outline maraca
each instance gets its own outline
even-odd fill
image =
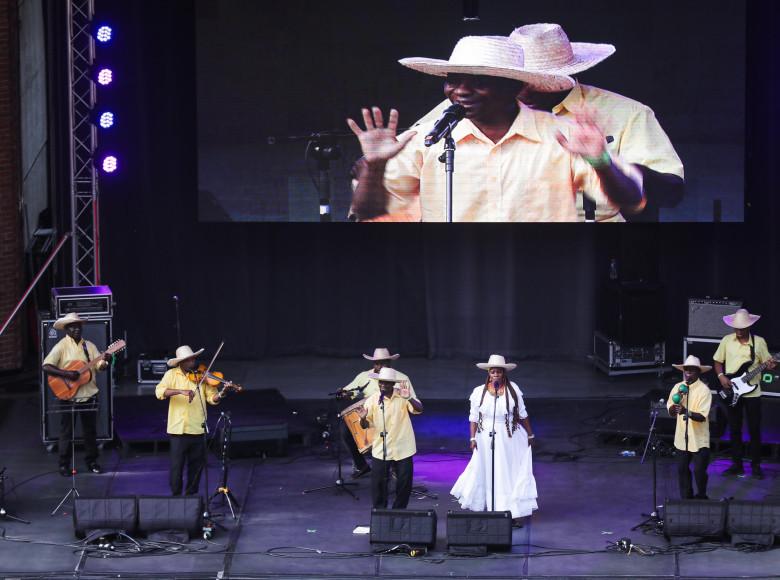
[[[675,393],[674,395],[673,393],[672,399],[674,404],[680,404],[681,400],[681,397],[679,393]]]
[[[679,386],[679,389],[678,389],[681,394],[687,394],[689,390],[687,385],[685,384],[683,384]]]

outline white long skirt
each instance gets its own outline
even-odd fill
[[[529,445],[526,431],[521,426],[509,438],[502,420],[497,426],[495,457],[495,511],[510,510],[513,518],[527,517],[538,508],[536,484],[532,469],[532,451]],[[458,501],[462,508],[473,511],[483,511],[492,509],[491,460],[490,438],[488,428],[476,435],[477,447],[464,471],[459,477],[450,492]]]

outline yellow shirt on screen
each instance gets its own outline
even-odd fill
[[[383,446],[381,432],[386,431],[386,461],[397,461],[413,456],[416,452],[416,443],[413,429],[410,414],[419,414],[412,406],[410,402],[396,393],[390,398],[384,397],[384,415],[380,403],[380,392],[375,392],[365,401],[364,406],[368,412],[366,419],[371,427],[375,427],[376,435],[372,445],[372,456],[378,459],[383,459]],[[412,389],[411,391],[412,398],[417,398]]]
[[[69,336],[64,336],[52,349],[45,358],[43,362],[44,365],[51,365],[61,369],[71,362],[76,361],[82,361],[87,362],[100,356],[100,352],[92,342],[82,339],[78,342]],[[76,402],[84,402],[99,392],[96,382],[95,375],[93,372],[91,380],[80,387],[72,400]],[[100,361],[96,366],[96,370],[104,370],[107,366],[106,361]],[[84,351],[84,345],[86,345],[88,356]]]
[[[176,435],[187,434],[199,435],[204,432],[203,425],[205,421],[203,405],[197,394],[190,403],[188,396],[176,395],[169,397],[169,406],[167,426],[167,433]],[[196,390],[197,384],[189,379],[185,373],[178,367],[167,371],[155,389],[155,394],[158,399],[165,400],[164,394],[167,389],[190,391]],[[213,399],[218,393],[216,388],[204,382],[202,386],[206,402],[212,405],[219,404]]]
[[[687,451],[696,452],[703,448],[710,446],[710,440],[709,421],[708,417],[712,401],[712,395],[709,387],[700,380],[698,380],[689,386],[689,394],[682,396],[681,404],[691,412],[700,414],[705,417],[705,421],[701,422],[691,420],[690,418],[686,421],[681,414],[677,416],[674,443],[675,447],[680,450],[686,450],[686,423],[688,430],[688,436]],[[671,390],[667,402],[667,410],[673,405],[673,395],[679,392],[680,383]]]
[[[597,124],[606,137],[612,137],[611,142],[607,144],[607,150],[613,158],[617,158],[624,163],[641,165],[660,173],[672,174],[684,179],[684,167],[668,136],[659,123],[652,109],[639,102],[619,94],[602,89],[578,83],[561,102],[552,109],[552,115],[564,119],[570,118],[578,111],[586,110],[595,112]],[[594,193],[584,189],[588,196],[597,202],[596,221],[621,221],[612,204],[599,199],[598,192]],[[414,125],[435,121],[452,102],[446,99]],[[577,221],[584,221],[582,189],[577,194]]]
[[[734,332],[723,337],[712,359],[725,365],[725,373],[730,374],[735,373],[743,364],[751,360],[750,347],[750,338],[746,344],[741,343]],[[771,358],[765,339],[759,336],[753,335],[749,335],[753,342],[755,353],[755,363],[751,365],[750,370]],[[742,395],[744,397],[756,397],[761,396],[761,390],[760,386],[761,376],[759,374],[750,381],[750,384],[759,385],[754,391],[748,394]]]
[[[495,144],[467,119],[462,120],[452,132],[457,147],[453,189],[453,220],[459,222],[577,222],[577,191],[585,190],[599,204],[610,207],[611,216],[622,222],[618,207],[605,196],[596,171],[579,156],[570,154],[555,140],[558,130],[567,136],[570,128],[552,115],[521,106],[517,116],[506,134]],[[386,211],[391,215],[403,215],[418,212],[422,221],[445,221],[445,175],[443,166],[438,160],[443,144],[425,148],[424,137],[434,125],[431,121],[414,128],[418,133],[403,150],[386,164],[384,183],[389,195]],[[613,162],[642,188],[642,177],[637,169],[613,156]]]

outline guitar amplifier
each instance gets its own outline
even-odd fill
[[[57,319],[71,312],[88,317],[112,317],[113,304],[112,291],[108,286],[85,286],[81,287],[61,287],[52,289],[52,311]]]
[[[720,299],[706,298],[688,298],[688,330],[687,334],[689,337],[720,338],[734,331],[722,321],[722,317],[731,314],[743,306],[743,300],[724,298]]]

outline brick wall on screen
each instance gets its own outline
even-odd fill
[[[17,0],[0,0],[0,324],[10,312],[23,291],[22,256],[22,243],[18,205],[20,186],[20,153],[18,65],[18,25]],[[0,371],[17,369],[22,367],[22,320],[17,316],[15,322],[0,338]]]

